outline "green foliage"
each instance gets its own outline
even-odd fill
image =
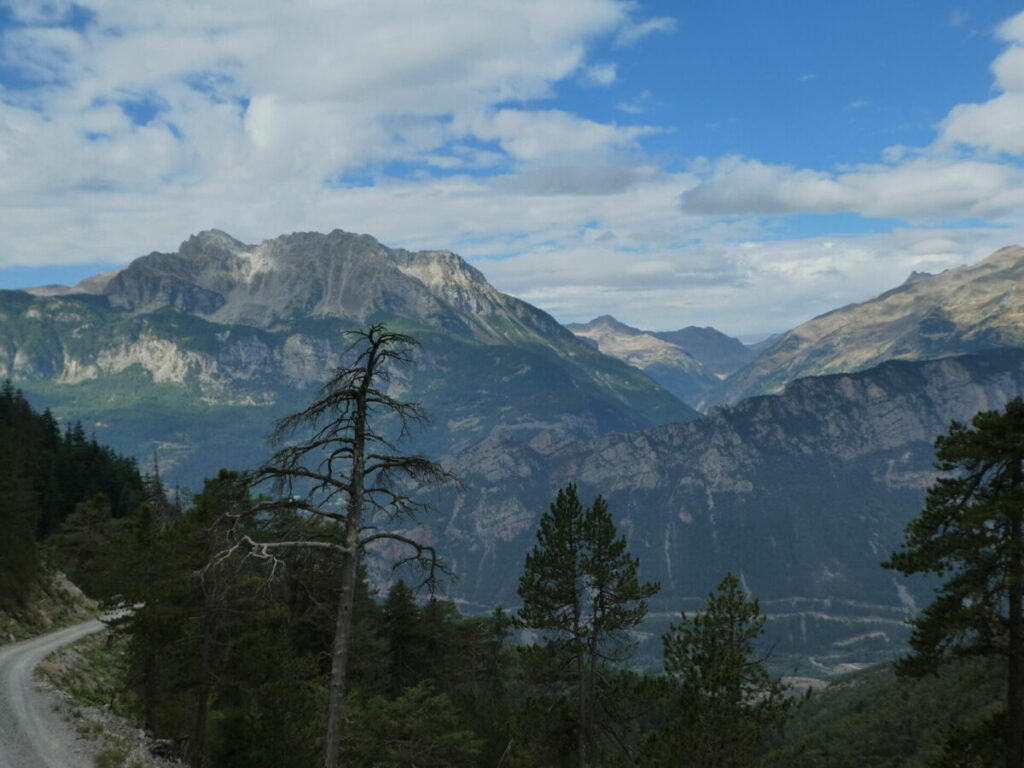
[[[625,660],[633,647],[626,633],[642,621],[647,611],[646,599],[658,592],[658,583],[642,583],[638,576],[639,561],[629,555],[625,538],[619,537],[606,503],[600,496],[584,511],[574,484],[560,490],[548,513],[541,518],[535,546],[526,556],[524,571],[520,579],[519,594],[523,602],[516,619],[520,626],[542,631],[556,666],[571,664],[577,714],[573,728],[577,735],[577,757],[583,767],[597,760],[596,734],[608,731],[609,713],[602,709],[599,693],[600,663]],[[565,675],[560,673],[552,682],[565,680]]]
[[[1024,461],[1024,402],[1019,397],[1008,404],[1004,413],[993,411],[976,414],[970,427],[954,421],[947,434],[936,439],[937,468],[944,473],[929,490],[924,510],[907,527],[904,547],[883,565],[906,574],[933,572],[946,579],[933,603],[912,623],[915,629],[910,642],[915,654],[900,665],[908,674],[923,674],[936,668],[947,651],[968,654],[1005,653],[1009,617],[1006,611],[1009,588],[1020,583],[1023,540],[1012,532],[1020,529],[1024,515],[1024,485],[1021,468]]]
[[[884,768],[986,768],[1000,764],[1001,738],[992,729],[1002,708],[1000,689],[1004,682],[998,665],[991,660],[971,659],[943,666],[942,675],[929,675],[916,680],[897,675],[893,664],[878,665],[842,677],[801,704],[783,734],[770,741],[766,764],[775,768],[861,768],[865,766]]]
[[[138,505],[142,481],[134,462],[87,438],[80,425],[70,425],[62,435],[52,413],[35,413],[22,394],[7,381],[0,388],[0,527],[5,533],[0,539],[0,609],[12,610],[22,606],[32,586],[41,575],[40,542],[58,530],[70,511],[87,502],[92,505],[90,513],[100,514],[100,507],[107,509],[111,515],[121,517],[131,514]],[[52,540],[58,550],[58,561],[64,564],[58,540]],[[92,537],[93,544],[105,534]],[[67,559],[82,561],[75,555]]]
[[[126,672],[126,642],[109,634],[98,633],[86,637],[73,645],[58,652],[57,659],[51,656],[38,665],[37,672],[57,688],[66,692],[79,702],[98,707],[110,706],[120,714],[127,714],[126,710],[119,708],[117,694]]]
[[[95,768],[123,768],[127,762],[128,752],[122,747],[115,746],[105,748],[96,755],[94,763]]]
[[[465,728],[463,716],[447,694],[433,695],[431,684],[425,681],[407,689],[395,699],[377,696],[355,709],[349,730],[351,734],[345,751],[347,760],[350,764],[378,768],[404,768],[415,765],[425,768],[469,768],[476,766],[483,744],[471,730]]]
[[[659,591],[658,583],[641,583],[638,577],[639,561],[629,555],[625,538],[619,537],[606,503],[600,496],[584,511],[573,484],[559,491],[555,501],[540,520],[536,544],[527,555],[518,593],[524,602],[516,618],[521,627],[543,631],[546,642],[572,653],[585,652],[594,658],[618,659],[628,655],[630,644],[624,633],[641,622],[646,613],[646,599]]]
[[[114,591],[121,580],[118,575],[112,574],[106,565],[117,526],[111,512],[110,504],[106,496],[97,493],[93,498],[75,505],[74,511],[68,516],[52,539],[53,546],[56,551],[56,563],[68,576],[76,584],[88,594],[98,598],[107,597]]]
[[[757,657],[756,642],[763,632],[765,617],[761,615],[757,600],[747,600],[736,575],[728,574],[708,598],[706,610],[688,619],[685,615],[663,635],[665,672],[678,683],[678,702],[667,723],[652,742],[651,751],[661,765],[675,764],[679,761],[709,768],[754,766],[759,764],[766,734],[783,723],[794,703],[785,684],[772,678],[765,665],[766,659]]]
[[[911,655],[900,662],[900,672],[917,677],[937,670],[948,656],[995,655],[1006,657],[1007,708],[1004,735],[1008,768],[1024,766],[1024,400],[1018,397],[1008,403],[1004,411],[978,412],[970,426],[953,421],[947,434],[936,438],[937,468],[944,473],[929,490],[924,509],[907,527],[905,545],[884,565],[906,574],[934,573],[945,579],[932,603],[912,622]],[[971,744],[971,739],[961,738],[962,744]]]

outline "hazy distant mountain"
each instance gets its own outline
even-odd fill
[[[776,342],[784,336],[784,333],[774,333],[765,338],[753,343],[746,344],[746,346],[752,354],[752,358],[756,358],[772,347]]]
[[[1024,292],[1018,291],[1024,279],[1024,249],[1015,246],[1001,249],[978,264],[948,270],[936,275],[913,273],[904,284],[864,303],[853,304],[818,317],[788,332],[746,368],[736,373],[709,395],[706,404],[735,402],[752,395],[779,391],[786,383],[802,376],[861,370],[890,359],[921,360],[991,348],[1024,346]]]
[[[328,234],[296,233],[248,246],[217,230],[190,237],[176,253],[153,253],[116,272],[92,278],[75,287],[0,292],[0,377],[8,376],[32,395],[38,407],[52,406],[59,418],[80,418],[106,442],[142,457],[158,450],[171,478],[194,484],[221,466],[248,467],[267,452],[262,440],[276,417],[302,406],[315,388],[345,357],[342,330],[381,320],[422,340],[417,365],[394,381],[403,396],[422,400],[437,421],[418,437],[419,446],[439,454],[479,441],[499,427],[541,447],[604,433],[693,418],[695,413],[641,372],[599,352],[574,337],[545,312],[495,290],[478,271],[448,251],[411,252],[384,247],[372,237],[337,231]]]
[[[746,365],[754,359],[756,352],[736,338],[727,335],[711,327],[689,326],[680,330],[660,332],[649,332],[654,336],[677,346],[699,361],[705,368],[721,378],[725,377]]]
[[[623,361],[644,371],[655,381],[685,402],[696,402],[717,380],[712,371],[708,370],[701,362],[672,342],[661,339],[654,332],[645,332],[622,323],[607,314],[596,318],[585,324],[566,324],[567,328],[579,337],[590,340],[603,353]]]

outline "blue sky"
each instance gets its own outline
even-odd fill
[[[289,231],[342,229],[371,233],[389,246],[453,249],[480,267],[495,285],[572,322],[608,312],[631,324],[658,329],[710,324],[738,335],[780,330],[841,304],[861,300],[901,282],[911,270],[934,271],[979,260],[998,247],[1024,240],[1024,17],[1021,4],[988,0],[957,3],[893,0],[658,2],[607,0],[363,0],[196,4],[101,0],[0,0],[0,288],[72,282],[154,250],[174,250],[191,232],[216,227],[252,243]]]

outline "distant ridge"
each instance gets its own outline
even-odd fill
[[[711,327],[700,328],[692,326],[674,331],[644,331],[627,325],[608,315],[602,315],[586,323],[566,324],[567,328],[580,337],[590,340],[603,352],[642,369],[656,381],[686,402],[694,404],[700,401],[704,394],[722,379],[755,358],[754,352],[737,339],[730,337]]]
[[[1024,346],[1024,248],[1011,246],[999,250],[977,264],[950,269],[936,275],[914,272],[899,286],[865,302],[848,305],[815,318],[787,332],[744,369],[737,372],[709,393],[702,405],[737,402],[748,396],[779,391],[787,382],[806,376],[862,370],[891,359],[923,360],[993,348]]]

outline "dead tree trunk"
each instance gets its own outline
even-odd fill
[[[409,350],[417,344],[411,337],[390,332],[380,324],[353,333],[355,361],[332,376],[311,406],[278,422],[275,439],[289,444],[277,451],[268,463],[254,473],[253,482],[272,481],[277,491],[278,500],[262,502],[251,510],[285,509],[335,524],[336,538],[332,541],[305,539],[301,535],[292,540],[261,541],[243,530],[243,515],[235,521],[236,541],[220,558],[242,550],[246,555],[282,564],[286,552],[304,548],[331,551],[337,555],[340,580],[334,626],[323,768],[337,768],[341,765],[347,662],[352,639],[352,618],[360,557],[370,544],[385,539],[405,545],[411,553],[395,564],[415,560],[426,566],[425,581],[431,583],[442,568],[433,549],[407,537],[399,530],[378,530],[362,537],[365,528],[385,521],[390,525],[424,508],[423,504],[402,493],[400,482],[411,481],[413,487],[437,485],[455,478],[424,456],[398,454],[393,437],[378,430],[377,418],[391,415],[403,437],[411,424],[425,419],[419,404],[398,401],[387,393],[391,365],[412,362]]]

